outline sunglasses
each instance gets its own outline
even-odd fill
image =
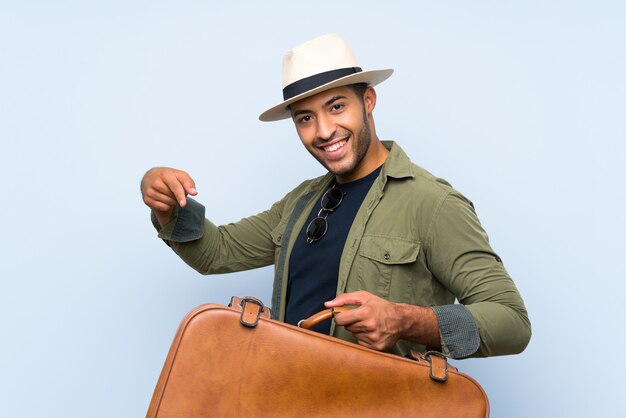
[[[317,215],[309,224],[306,230],[307,243],[311,244],[321,239],[326,234],[328,227],[327,217],[329,213],[335,210],[341,203],[346,193],[341,190],[334,185],[330,189],[325,192],[321,199],[321,208]],[[322,211],[325,214],[322,216]]]

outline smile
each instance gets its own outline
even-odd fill
[[[323,148],[325,152],[333,152],[341,148],[347,143],[347,139],[335,143],[331,145],[324,147]]]

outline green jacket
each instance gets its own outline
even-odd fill
[[[392,142],[384,142],[390,153],[378,177],[361,205],[348,235],[341,259],[336,294],[364,290],[391,301],[433,307],[439,321],[443,352],[451,357],[488,356],[520,353],[530,340],[530,323],[522,298],[499,258],[494,252],[470,202],[447,183],[412,163],[399,146]],[[176,211],[174,219],[158,233],[186,263],[203,274],[211,274],[238,271],[274,264],[275,270],[272,309],[275,319],[284,320],[289,259],[297,235],[303,228],[306,218],[334,179],[331,173],[316,179],[305,181],[266,211],[231,224],[216,226],[204,217],[204,207],[191,198],[185,208]],[[412,348],[423,351],[425,347],[400,340],[393,351],[404,356]],[[355,341],[353,336],[341,327],[332,327],[331,334],[346,340]]]

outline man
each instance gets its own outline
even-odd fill
[[[197,195],[193,180],[186,172],[169,168],[154,168],[146,173],[140,184],[144,201],[152,210],[153,220],[161,238],[187,263],[203,274],[231,272],[275,264],[272,312],[275,318],[294,324],[325,307],[351,306],[355,309],[336,315],[334,324],[323,324],[317,330],[376,349],[406,355],[410,349],[436,349],[453,358],[521,353],[530,339],[530,324],[523,301],[496,253],[492,250],[470,202],[447,183],[413,164],[396,143],[379,141],[372,116],[377,97],[373,86],[390,77],[393,69],[362,71],[347,43],[337,35],[325,35],[287,51],[283,65],[283,101],[260,115],[263,122],[291,118],[304,147],[329,171],[327,175],[303,183],[266,211],[232,224],[217,227],[204,217],[204,207],[186,195]]]

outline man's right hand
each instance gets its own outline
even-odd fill
[[[141,191],[143,200],[146,205],[152,209],[160,225],[163,226],[171,221],[174,207],[178,204],[183,208],[186,204],[186,198],[187,194],[194,196],[198,194],[197,193],[193,179],[184,171],[166,167],[155,167],[146,172],[141,181]]]

